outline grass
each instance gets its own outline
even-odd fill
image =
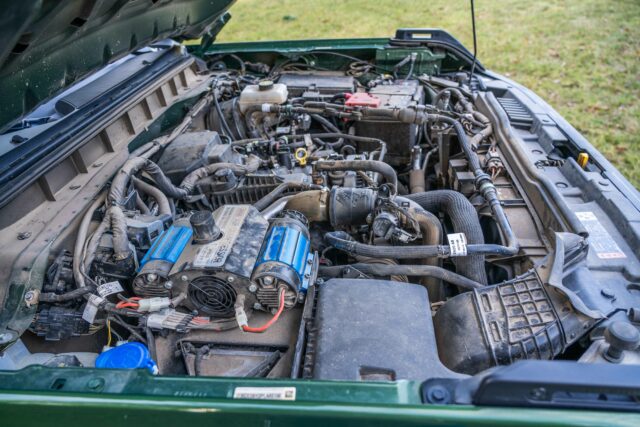
[[[636,187],[640,187],[640,47],[640,2],[636,0],[548,0],[542,1],[520,0],[476,1],[479,60],[488,68],[508,76],[533,90],[553,106],[613,163]],[[438,27],[448,30],[468,47],[472,47],[469,5],[467,0],[239,0],[231,9],[232,19],[222,32],[218,41],[239,41],[355,37],[383,37],[392,35],[399,27]]]

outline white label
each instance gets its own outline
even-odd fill
[[[466,237],[464,233],[455,233],[453,234],[448,234],[447,236],[450,249],[450,256],[452,257],[467,256],[467,241]]]
[[[249,206],[227,205],[214,213],[214,218],[219,228],[223,231],[223,235],[217,240],[204,246],[198,250],[193,262],[193,267],[208,268],[214,268],[223,266],[234,245],[243,224],[249,212]]]
[[[84,310],[82,315],[82,319],[86,321],[91,324],[92,324],[95,319],[100,303],[104,301],[104,299],[96,295],[91,295]]]
[[[118,281],[114,281],[105,283],[97,287],[97,291],[99,295],[103,298],[116,293],[123,292],[123,288]]]
[[[627,257],[600,222],[594,213],[590,211],[578,212],[575,213],[577,217],[587,230],[589,234],[589,243],[600,259],[621,259]]]
[[[296,387],[235,387],[233,399],[250,399],[273,400],[283,400],[294,401],[296,398]]]

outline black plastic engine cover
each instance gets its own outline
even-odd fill
[[[422,286],[397,282],[365,279],[332,279],[320,286],[315,324],[315,349],[313,377],[317,379],[384,381],[403,379],[422,380],[435,377],[453,377],[458,376],[442,365],[438,357],[427,291]]]
[[[343,73],[315,71],[311,73],[305,72],[287,73],[283,73],[278,80],[278,83],[286,84],[290,97],[302,96],[305,91],[316,91],[322,94],[334,94],[346,92],[354,92],[356,84],[354,77],[345,75]]]

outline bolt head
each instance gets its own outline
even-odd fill
[[[99,390],[103,388],[105,384],[105,380],[102,378],[93,378],[87,383],[87,387],[91,390]]]
[[[146,280],[149,282],[154,282],[156,281],[158,277],[157,274],[153,273],[148,273],[146,276]]]
[[[450,394],[447,389],[439,385],[437,385],[430,388],[427,393],[428,400],[432,403],[446,403],[450,398]]]
[[[164,283],[163,287],[168,290],[172,289],[173,285],[174,284],[170,281],[168,281]]]
[[[261,304],[256,302],[253,306],[254,310],[262,310],[262,308],[263,308]]]
[[[539,387],[532,389],[530,392],[530,397],[533,399],[537,400],[541,400],[545,398],[547,393],[546,389],[543,387]]]
[[[248,289],[251,293],[255,293],[256,292],[258,288],[255,284],[251,284]]]
[[[235,279],[233,276],[228,276],[227,278],[227,282],[232,283],[236,280]]]
[[[181,280],[186,282],[187,280],[188,282],[188,276],[184,275],[183,274],[180,278]]]
[[[273,284],[273,277],[269,276],[264,276],[262,280],[265,285],[269,285]]]

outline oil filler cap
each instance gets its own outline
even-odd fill
[[[152,359],[148,349],[144,344],[136,342],[130,342],[113,348],[102,353],[97,358],[95,364],[96,368],[113,369],[139,369],[143,368],[147,369],[154,375],[158,374],[158,368],[156,362]]]

